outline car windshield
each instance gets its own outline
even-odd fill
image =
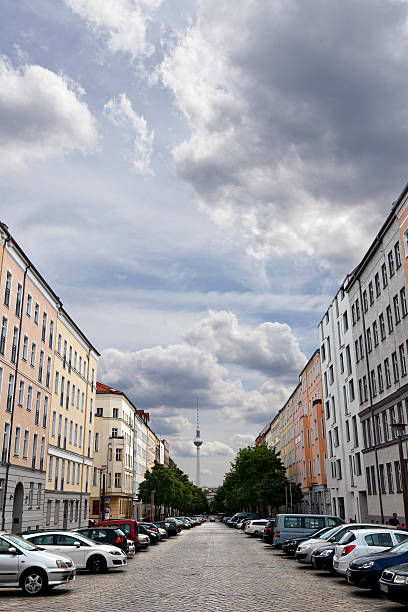
[[[388,551],[386,552],[390,552],[398,554],[401,553],[408,552],[408,540],[400,544],[396,545],[393,547]]]
[[[39,548],[33,544],[21,537],[12,535],[7,535],[6,538],[8,542],[15,544],[22,548],[26,550],[32,551],[35,550],[39,550]]]
[[[327,541],[339,531],[340,531],[340,527],[338,526],[337,526],[324,533],[324,535],[318,538]]]
[[[82,534],[79,534],[78,535],[80,535],[80,538],[78,538],[78,541],[82,541],[88,544],[89,545],[93,546],[95,545],[95,541]],[[74,534],[72,534],[76,537],[77,534]]]
[[[333,530],[332,529],[332,527],[324,527],[326,528],[319,529],[312,533],[310,537],[316,538],[320,538],[329,531]]]

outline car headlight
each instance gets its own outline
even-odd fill
[[[57,559],[56,562],[57,567],[59,568],[68,569],[69,567],[67,563],[68,562],[63,560]]]
[[[322,552],[318,553],[318,556],[322,556],[325,557],[330,555],[333,551],[331,550],[323,550]]]
[[[364,563],[362,563],[356,566],[360,569],[370,569],[371,566],[372,568],[375,562],[376,561],[367,561]]]
[[[395,575],[394,579],[394,583],[397,584],[404,584],[408,583],[408,576],[399,575]]]
[[[119,551],[110,551],[110,554],[115,556],[116,555],[121,555],[122,553],[122,552],[118,550]]]

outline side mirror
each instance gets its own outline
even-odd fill
[[[82,545],[81,544],[79,541],[75,541],[74,545],[76,545],[74,546],[78,548]]]
[[[10,554],[15,554],[13,555],[19,554],[18,550],[14,547],[9,547],[8,552]]]

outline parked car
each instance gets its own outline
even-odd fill
[[[324,527],[323,529],[319,529],[314,532],[310,535],[297,538],[293,538],[284,542],[282,546],[282,550],[287,554],[291,555],[295,555],[296,550],[300,544],[312,538],[317,540],[321,536],[328,532],[328,531],[334,529],[331,527]],[[273,537],[273,532],[272,534],[271,541]]]
[[[209,521],[210,522],[215,522],[215,517],[214,516],[210,516]]]
[[[270,518],[267,523],[263,532],[263,539],[264,543],[271,544],[273,543],[273,539],[275,522],[275,518]]]
[[[28,534],[23,537],[34,545],[42,547],[46,551],[64,555],[73,561],[77,569],[87,569],[93,573],[99,573],[104,572],[110,569],[121,569],[127,565],[127,559],[125,553],[115,546],[99,544],[79,533],[67,531],[63,532],[59,531],[49,532],[37,533],[30,535]]]
[[[397,602],[405,606],[408,606],[408,563],[398,565],[389,567],[389,568],[383,571],[379,583],[379,589],[385,594],[387,598],[394,602]]]
[[[26,595],[34,596],[39,595],[56,586],[75,580],[76,568],[71,558],[60,553],[56,554],[41,550],[31,543],[21,537],[0,532],[0,573],[2,577],[0,587],[8,587],[21,588]]]
[[[183,530],[184,529],[189,529],[193,527],[192,523],[185,517],[177,517],[176,516],[177,520],[181,521]]]
[[[224,520],[229,527],[233,527],[241,520],[247,518],[251,519],[255,519],[259,518],[257,513],[249,512],[240,512],[238,513],[237,513],[226,521]]]
[[[398,530],[394,530],[386,529],[359,530],[355,529],[351,530],[345,534],[336,546],[333,562],[333,567],[336,572],[340,574],[345,575],[351,561],[358,557],[373,553],[382,552],[398,544],[403,540],[408,539],[408,533]]]
[[[408,541],[405,541],[386,551],[359,557],[351,562],[346,573],[347,580],[355,586],[362,588],[374,589],[378,588],[378,582],[384,570],[400,564],[408,563]],[[399,539],[399,532],[395,536]]]
[[[362,529],[395,529],[395,528],[382,525],[367,524],[359,523],[349,523],[351,524],[338,526],[327,532],[322,536],[317,539],[311,539],[306,541],[299,545],[295,553],[296,560],[303,563],[311,563],[311,556],[314,550],[326,543],[333,544],[338,544],[339,542],[346,533],[351,530]]]
[[[266,519],[255,519],[257,520],[252,520],[248,522],[245,528],[244,533],[248,535],[255,536],[259,535],[259,534],[261,530],[263,531],[265,527],[268,523],[269,521]]]
[[[159,541],[160,541],[168,537],[167,532],[164,530],[158,527],[152,522],[147,522],[143,521],[145,522],[139,522],[139,526],[142,526],[151,531],[155,533],[159,536]]]
[[[157,527],[165,530],[168,536],[174,536],[178,534],[178,532],[176,524],[174,521],[160,521],[158,522],[154,522],[154,525]]]
[[[160,537],[159,533],[148,528],[144,525],[139,523],[138,527],[140,536],[141,535],[143,535],[149,538],[150,544],[158,544],[160,541]]]
[[[113,546],[116,546],[122,550],[127,556],[129,552],[129,543],[124,533],[118,527],[93,527],[91,528],[80,528],[75,530],[76,533],[80,533],[100,544],[109,544]]]
[[[327,570],[334,573],[333,562],[335,551],[335,545],[331,544],[327,544],[329,545],[324,545],[314,550],[311,555],[311,565],[316,569],[323,570]]]
[[[277,514],[276,519],[274,532],[273,545],[280,548],[284,542],[290,539],[310,535],[317,530],[329,526],[335,527],[344,523],[342,519],[338,517],[330,515],[296,514]]]
[[[105,526],[115,526],[122,530],[128,539],[133,541],[135,545],[136,550],[146,548],[149,544],[145,541],[140,541],[138,537],[138,524],[136,520],[130,519],[109,519],[95,524],[94,527]]]

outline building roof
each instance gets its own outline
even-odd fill
[[[112,393],[122,395],[126,395],[121,391],[116,389],[108,386],[102,383],[97,381],[96,384],[96,392],[99,393]]]

